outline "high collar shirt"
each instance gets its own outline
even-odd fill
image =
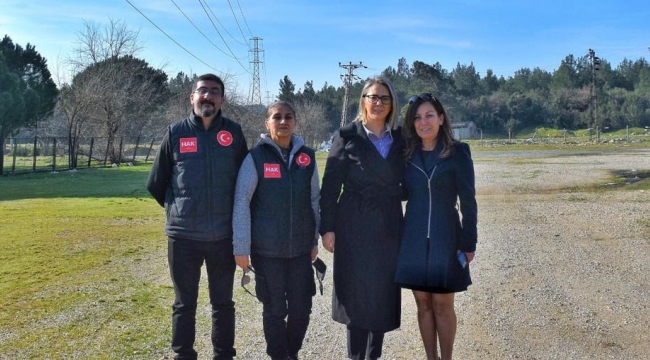
[[[373,133],[364,125],[362,126],[366,132],[368,137],[372,143],[384,159],[386,158],[393,142],[393,138],[390,129],[386,126],[383,132],[378,137]]]

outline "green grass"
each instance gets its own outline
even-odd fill
[[[575,193],[580,193],[587,192],[600,193],[608,191],[650,191],[650,171],[640,171],[633,174],[627,171],[610,171],[610,175],[601,181],[594,183],[586,183],[582,185],[568,187],[559,191]]]
[[[316,152],[316,158],[319,175],[322,182],[322,178],[326,163],[328,152]]]
[[[163,232],[163,211],[144,189],[149,166],[85,170],[73,172],[31,174],[0,178],[0,228],[4,229],[0,242],[0,301],[3,305],[0,311],[0,327],[3,340],[3,356],[10,358],[58,358],[65,357],[118,358],[133,357],[154,358],[168,349],[169,306],[174,295],[171,288],[159,280],[162,269],[164,275],[166,241]]]
[[[123,167],[115,168],[85,169],[78,171],[67,171],[55,173],[30,173],[13,177],[11,176],[0,178],[0,182],[3,191],[0,195],[0,201],[18,199],[41,198],[51,198],[55,197],[64,198],[87,198],[91,197],[98,198],[112,197],[127,198],[140,198],[149,200],[150,196],[145,188],[145,184],[150,165]]]
[[[624,129],[600,132],[600,141],[596,141],[595,131],[590,132],[586,129],[574,130],[565,132],[561,130],[550,128],[534,128],[521,130],[513,134],[511,139],[501,134],[494,135],[484,134],[483,140],[467,139],[462,140],[473,146],[473,151],[499,151],[505,147],[509,150],[536,150],[563,149],[579,147],[584,150],[597,150],[628,149],[648,148],[650,140],[650,132],[643,128],[629,128],[629,143],[628,140],[628,130]]]
[[[633,139],[641,139],[643,138],[650,139],[650,132],[643,128],[639,127],[632,127],[628,129],[605,130],[601,129],[600,134],[601,139],[606,139],[615,138],[626,139],[628,135]],[[515,138],[520,139],[524,139],[533,138],[536,131],[539,138],[564,138],[565,134],[565,130],[560,129],[540,127],[538,128],[525,129],[516,133]],[[587,141],[590,139],[590,132],[588,129],[580,129],[576,130],[567,130],[566,133],[567,139]],[[595,137],[595,131],[591,130],[591,136]]]

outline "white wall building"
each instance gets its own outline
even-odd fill
[[[468,121],[466,122],[456,122],[451,124],[452,126],[454,138],[459,140],[466,139],[475,139],[481,137],[478,129],[473,121]]]

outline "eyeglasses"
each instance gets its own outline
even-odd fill
[[[326,264],[319,258],[316,258],[312,264],[315,270],[316,277],[319,283],[319,289],[322,296],[323,294],[323,286],[322,282],[325,276],[325,275],[327,268]]]
[[[391,104],[392,100],[393,99],[389,96],[368,95],[367,94],[362,96],[368,101],[366,102],[373,104],[378,103],[378,101],[381,101],[381,104],[386,105],[387,105]]]
[[[420,95],[414,95],[409,98],[408,103],[410,105],[414,103],[419,99],[423,100],[424,101],[432,101],[439,103],[439,102],[436,97],[431,94],[432,93],[424,93]]]
[[[262,277],[256,274],[254,270],[251,266],[248,266],[248,268],[243,270],[243,274],[241,280],[241,287],[250,295],[254,297],[257,297],[253,293],[246,288],[246,284],[247,285],[251,282],[251,278],[249,274],[248,273],[249,271],[253,273],[257,277],[259,276],[262,280]]]
[[[220,96],[221,94],[221,90],[217,88],[207,89],[209,88],[202,87],[201,88],[197,88],[194,92],[200,94],[200,95],[204,95],[209,94],[215,96]]]

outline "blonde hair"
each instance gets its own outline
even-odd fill
[[[369,88],[376,84],[384,85],[389,91],[391,98],[391,109],[386,119],[386,122],[390,128],[395,129],[398,127],[398,108],[399,110],[397,95],[393,85],[386,77],[380,76],[374,76],[367,79],[362,90],[359,100],[359,108],[357,116],[355,120],[365,123],[367,114],[364,105],[364,95],[366,95]]]

